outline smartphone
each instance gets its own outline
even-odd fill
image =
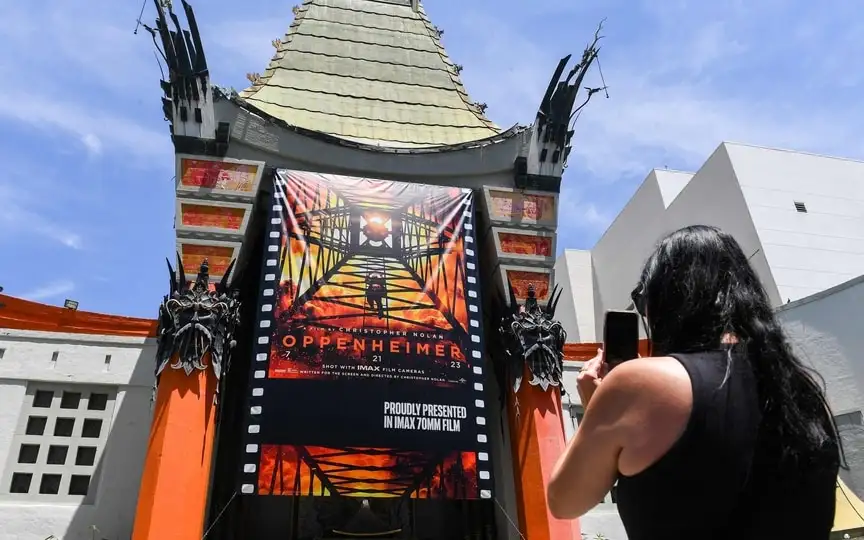
[[[639,316],[637,312],[631,311],[622,311],[610,310],[605,313],[603,340],[604,359],[610,369],[621,363],[638,357],[639,335]]]

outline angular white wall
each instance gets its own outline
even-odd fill
[[[652,171],[592,250],[593,271],[597,292],[595,300],[595,335],[602,340],[603,313],[609,309],[625,309],[630,302],[630,294],[637,281],[643,265],[657,241],[667,229],[665,222],[665,205],[657,180],[656,171]]]
[[[830,407],[837,421],[849,467],[848,471],[841,470],[841,477],[859,497],[864,497],[864,424],[859,413],[864,411],[864,317],[864,276],[855,279],[823,292],[783,306],[777,312],[787,335],[800,359],[814,369],[824,381]]]
[[[778,289],[779,303],[796,300],[827,289],[864,274],[864,162],[728,143],[726,147],[748,208]],[[795,202],[804,203],[807,213],[796,211]]]
[[[557,283],[562,289],[561,298],[556,310],[556,317],[562,324],[567,333],[567,342],[590,342],[595,341],[595,295],[591,252],[583,250],[565,250],[557,260],[554,269]]]

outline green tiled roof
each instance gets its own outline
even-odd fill
[[[457,144],[488,138],[501,132],[469,98],[454,66],[440,43],[438,33],[419,4],[416,12],[411,6],[411,0],[306,0],[295,11],[295,18],[267,69],[251,87],[240,93],[240,97],[264,112],[289,124],[364,143],[390,147],[417,148]]]

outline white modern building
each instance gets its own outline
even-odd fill
[[[105,334],[83,333],[73,319],[85,320],[88,314],[1,297],[6,306],[0,309],[0,538],[7,540],[43,540],[51,535],[62,540],[91,540],[130,538],[150,423],[156,339],[115,332],[114,319],[125,325],[146,327],[149,322],[104,316],[85,331],[94,332],[103,324]],[[18,317],[20,304],[36,317]],[[57,330],[27,330],[28,325],[43,328],[55,326]]]
[[[557,313],[568,333],[568,342],[602,342],[603,313],[608,309],[626,309],[630,303],[630,295],[644,263],[658,241],[668,233],[688,225],[701,224],[717,226],[732,234],[747,253],[798,350],[826,380],[829,398],[841,424],[851,471],[841,476],[859,496],[864,496],[864,431],[861,412],[864,408],[864,343],[861,336],[864,323],[864,288],[861,284],[864,267],[864,162],[733,143],[722,143],[696,173],[662,170],[652,170],[592,250],[566,250],[556,261],[555,281],[565,289]],[[582,520],[582,531],[590,537],[599,532],[612,540],[626,539],[611,496]],[[575,376],[579,364],[567,363],[564,383],[574,394],[563,399],[568,435],[572,435],[582,409],[575,391]]]
[[[587,322],[586,309],[594,312],[595,338],[598,334],[605,309],[625,308],[644,262],[658,240],[667,233],[686,225],[701,224],[717,226],[734,235],[750,258],[776,306],[817,293],[864,274],[864,162],[723,142],[696,173],[656,170],[651,172],[590,253],[568,250],[557,260],[556,281],[575,290],[574,300],[592,304],[575,306],[577,315]],[[593,274],[593,283],[569,281],[576,274],[584,275],[589,263]],[[567,329],[586,341],[588,337],[581,334],[588,327],[581,322]],[[593,295],[583,294],[589,287],[595,291]]]
[[[797,354],[824,379],[828,398],[842,439],[849,470],[841,470],[841,477],[858,497],[864,497],[864,400],[864,319],[864,275],[824,291],[779,307],[778,314]]]

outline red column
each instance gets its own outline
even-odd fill
[[[208,493],[215,431],[215,396],[217,381],[212,369],[198,370],[187,376],[184,370],[176,370],[169,367],[162,372],[159,383],[133,530],[133,540],[198,540],[202,538]],[[209,366],[209,356],[205,362]]]
[[[521,387],[516,394],[510,392],[508,399],[508,412],[515,483],[521,533],[529,540],[577,540],[581,538],[578,521],[558,520],[550,514],[546,500],[546,488],[556,461],[563,451],[565,444],[560,391],[556,389],[543,390],[538,386],[532,386],[527,383],[531,376],[526,367]]]

